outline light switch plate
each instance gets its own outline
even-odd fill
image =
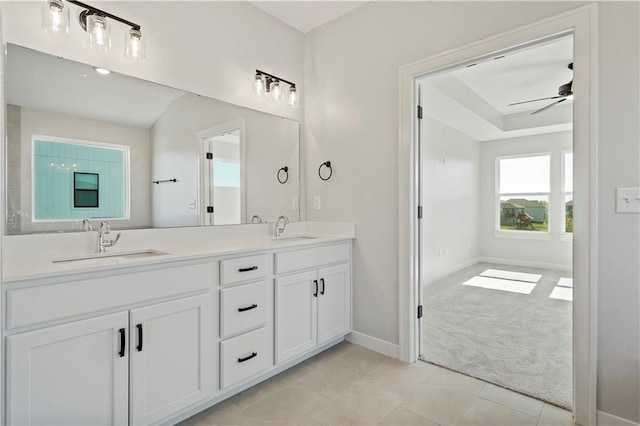
[[[320,210],[321,208],[321,200],[320,196],[315,196],[313,200],[313,206],[314,210]]]
[[[616,188],[616,213],[640,213],[640,188]]]

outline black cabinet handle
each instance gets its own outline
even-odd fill
[[[325,293],[325,282],[324,278],[321,278],[320,280],[322,284],[322,290],[320,292],[321,295],[324,295]]]
[[[238,362],[241,363],[249,360],[257,356],[258,354],[255,352],[252,353],[252,354],[246,357],[242,358],[238,358]]]
[[[120,348],[119,355],[120,357],[124,357],[125,353],[126,337],[125,332],[125,328],[121,328],[119,331],[120,335]]]
[[[238,272],[246,272],[258,270],[258,266],[251,266],[253,267],[244,268],[240,268],[239,267]]]
[[[243,312],[251,310],[256,308],[259,306],[256,304],[252,304],[251,306],[239,308],[238,309],[239,312]]]
[[[143,345],[143,329],[142,324],[137,324],[138,336],[138,340],[137,351],[142,351]]]
[[[315,290],[313,295],[314,297],[318,297],[318,280],[314,280]]]

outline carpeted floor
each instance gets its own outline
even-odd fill
[[[422,358],[427,361],[569,409],[572,402],[572,301],[549,298],[561,277],[571,277],[569,272],[517,267],[484,263],[479,263],[423,287],[424,316],[422,326]],[[524,294],[477,287],[461,284],[489,268],[538,274],[543,276],[530,294]]]

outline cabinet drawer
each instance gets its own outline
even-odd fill
[[[339,262],[350,260],[350,242],[336,244],[306,249],[281,252],[275,254],[275,262],[276,274],[280,274],[299,270],[308,269]]]
[[[118,308],[126,305],[198,291],[208,290],[212,283],[211,265],[207,262],[140,272],[128,273],[99,278],[81,280],[16,290],[7,291],[7,314],[8,328],[15,328],[110,309]]]
[[[220,365],[221,379],[221,389],[227,388],[246,379],[251,377],[268,368],[270,359],[267,328],[262,328],[228,340],[221,343]]]
[[[268,265],[266,253],[261,255],[249,256],[239,258],[220,261],[220,283],[222,286],[251,280],[255,280],[265,278],[268,272],[267,269]]]
[[[268,286],[266,281],[261,281],[256,283],[238,286],[221,290],[220,306],[221,318],[221,337],[223,338],[260,325],[264,325],[267,321],[267,292]]]

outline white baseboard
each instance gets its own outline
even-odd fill
[[[382,354],[397,359],[399,356],[399,346],[383,340],[361,333],[353,331],[348,335],[346,336],[346,340],[350,342]]]
[[[572,271],[572,265],[559,264],[540,262],[536,262],[520,260],[507,259],[503,258],[485,257],[478,258],[478,262],[494,263],[501,264],[516,266],[529,267],[536,268],[549,269],[563,271]]]
[[[432,282],[451,274],[480,262],[480,258],[476,257],[464,262],[442,270],[432,273],[425,277],[423,281],[423,285],[432,283]]]
[[[598,426],[640,426],[640,424],[635,422],[618,417],[611,414],[600,411],[597,411],[597,416],[596,421]]]

